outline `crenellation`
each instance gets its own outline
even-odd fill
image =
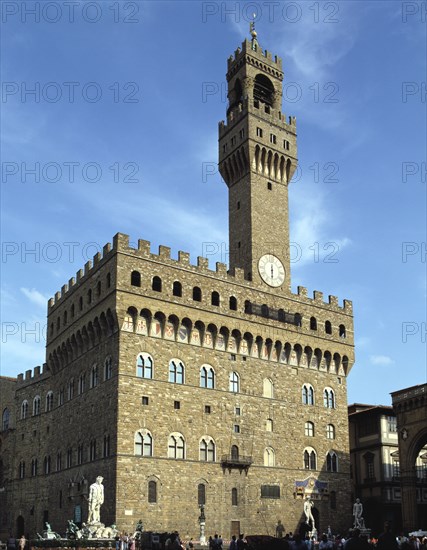
[[[29,369],[25,371],[25,381],[27,381],[31,379],[32,377],[32,371],[33,370]]]
[[[61,290],[61,297],[63,297],[66,293],[67,291],[68,293],[68,286],[69,285],[66,284],[62,285]]]
[[[158,257],[164,260],[170,260],[171,258],[171,248],[163,245],[159,245],[159,250]]]
[[[227,275],[227,265],[224,263],[220,262],[216,262],[216,273],[221,276],[224,277],[228,276]]]
[[[102,257],[100,253],[101,252],[97,252],[93,257],[93,265],[94,267],[101,261]]]
[[[83,277],[84,275],[83,269],[79,269],[76,274],[76,279],[77,283],[79,283]]]
[[[111,249],[111,242],[110,244],[109,242],[105,244],[103,248],[103,257],[105,257],[110,253]]]
[[[113,249],[117,251],[120,250],[124,250],[129,249],[129,235],[118,232],[114,235],[113,240]]]
[[[339,307],[338,299],[339,298],[333,295],[329,295],[329,304],[337,308]]]
[[[178,262],[183,264],[186,265],[190,265],[190,255],[188,252],[178,251]]]
[[[68,288],[71,289],[75,284],[75,278],[73,277],[71,277],[68,282]]]
[[[59,291],[57,291],[54,296],[55,303],[57,303],[60,299],[61,295]]]
[[[54,306],[55,302],[54,298],[49,298],[48,301],[48,308],[52,308]]]
[[[201,269],[203,271],[205,271],[209,269],[209,261],[207,258],[200,256],[198,256],[197,259],[197,267]]]
[[[324,295],[323,292],[315,290],[314,289],[313,295],[314,301],[317,302],[323,303],[323,299]]]
[[[297,289],[297,295],[303,297],[307,297],[307,288],[303,286],[298,286]]]
[[[150,241],[145,240],[141,239],[138,239],[138,251],[142,253],[144,256],[148,256],[150,253],[151,248],[151,244]]]
[[[352,314],[353,310],[353,304],[351,300],[344,299],[343,302],[344,306],[344,310],[350,314]]]
[[[34,377],[39,377],[41,373],[41,368],[40,366],[36,366],[34,369]]]
[[[84,276],[87,276],[89,273],[92,267],[92,263],[89,259],[84,265]]]

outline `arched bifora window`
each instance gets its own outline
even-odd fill
[[[146,430],[142,430],[135,433],[134,441],[134,445],[135,449],[134,451],[137,456],[153,456],[153,439],[151,433]]]
[[[206,436],[201,439],[199,447],[200,459],[202,461],[215,462],[215,443],[212,438]]]
[[[176,359],[172,359],[169,363],[169,382],[180,384],[184,384],[184,364],[180,360]]]
[[[168,443],[168,458],[179,459],[184,459],[185,455],[185,444],[184,437],[179,433],[174,433],[169,436]]]
[[[337,472],[338,470],[338,459],[336,453],[333,451],[329,451],[326,458],[327,458],[326,463],[327,461],[327,471],[332,472]]]
[[[200,374],[200,387],[208,388],[209,389],[213,389],[215,386],[215,374],[214,370],[211,366],[206,364],[201,367]]]
[[[314,405],[314,391],[313,387],[309,384],[304,384],[302,388],[302,400],[303,404],[308,405]]]
[[[304,451],[304,468],[307,469],[312,470],[316,470],[316,463],[317,463],[315,450],[311,448],[306,448]]]
[[[335,408],[335,396],[334,391],[330,388],[326,388],[325,387],[323,396],[324,398],[324,406],[327,408]]]

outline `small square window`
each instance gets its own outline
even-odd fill
[[[338,384],[342,384],[342,380],[341,377],[338,377],[337,380]]]
[[[175,410],[179,410],[180,408],[180,401],[174,401],[174,408]]]
[[[147,396],[142,396],[142,405],[148,405],[149,403],[149,397]]]
[[[232,361],[236,361],[236,356],[235,354],[231,354],[230,356],[230,360]]]
[[[272,183],[270,182],[269,181],[267,185],[268,189],[268,190],[272,190]]]
[[[247,357],[246,356],[242,356],[242,361],[246,361],[247,359]]]
[[[236,424],[234,426],[234,432],[236,433],[240,433],[240,425]]]
[[[235,414],[236,416],[240,416],[241,414],[241,408],[239,407],[235,407]]]
[[[210,414],[211,412],[211,406],[209,405],[205,405],[205,412],[206,414]]]

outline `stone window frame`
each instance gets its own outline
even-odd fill
[[[231,371],[229,374],[229,391],[233,393],[240,393],[240,376],[238,372],[236,371]]]
[[[109,355],[105,358],[104,363],[104,381],[110,380],[112,377],[112,359],[110,355]]]
[[[2,415],[2,431],[5,431],[9,429],[10,421],[10,412],[8,408],[6,408],[8,407],[4,408]]]
[[[200,387],[207,389],[215,389],[215,374],[216,376],[215,369],[209,364],[203,364],[200,369]]]
[[[40,395],[36,395],[33,400],[33,416],[37,416],[40,415],[41,411],[41,399]]]
[[[267,377],[263,379],[263,397],[273,399],[274,397],[274,384],[271,378]]]
[[[329,450],[326,456],[326,467],[328,472],[332,472],[335,473],[339,471],[339,469],[338,456],[336,452],[332,450]]]
[[[273,419],[269,418],[267,418],[266,421],[266,431],[269,432],[273,432],[274,424],[274,423]],[[271,427],[271,429],[268,428]]]
[[[167,454],[168,458],[179,460],[184,460],[186,457],[186,444],[185,439],[182,433],[178,432],[172,432],[168,437],[168,443]]]
[[[276,455],[275,451],[272,447],[268,446],[269,447],[265,447],[263,455],[263,465],[266,467],[274,467],[276,464]]]
[[[311,421],[307,421],[305,422],[304,433],[306,437],[314,437],[315,430],[314,427],[314,423]]]
[[[140,429],[135,432],[134,437],[134,455],[142,457],[152,457],[154,454],[154,439],[151,432],[146,429]],[[140,440],[137,440],[138,436],[140,437]],[[137,449],[140,449],[140,452],[137,452]]]
[[[98,386],[99,382],[99,372],[97,363],[96,363],[92,365],[90,373],[90,389],[92,389]]]
[[[137,354],[136,365],[136,375],[138,378],[149,379],[153,379],[154,375],[154,361],[152,355],[147,352],[141,352]],[[145,365],[145,359],[152,363],[149,367]],[[141,357],[143,362],[141,366],[138,363]],[[149,373],[149,376],[145,375]],[[138,373],[141,372],[141,374]]]
[[[336,432],[334,424],[327,424],[326,429],[326,435],[327,439],[334,440],[336,437]]]
[[[25,398],[21,404],[21,414],[20,416],[21,420],[26,419],[28,415],[28,402]]]
[[[200,438],[199,443],[199,460],[203,462],[216,462],[216,447],[215,440],[211,436],[205,435]]]
[[[53,410],[54,398],[54,394],[52,390],[49,390],[46,395],[45,404],[45,412],[49,412]]]
[[[302,402],[304,405],[313,406],[315,405],[315,398],[314,387],[309,383],[304,383],[302,387]]]
[[[185,366],[184,362],[180,359],[176,358],[172,358],[169,362],[168,378],[168,382],[181,385],[185,383]]]
[[[147,493],[147,503],[151,505],[155,505],[159,503],[160,498],[161,494],[161,485],[160,480],[157,476],[153,475],[148,477],[146,481]],[[153,494],[153,487],[155,491],[155,498],[152,498]],[[149,490],[151,486],[151,491]]]
[[[335,394],[334,390],[330,387],[325,387],[323,391],[323,403],[325,408],[334,409],[336,408],[336,403]]]
[[[316,450],[312,447],[308,446],[304,448],[303,455],[303,465],[304,469],[309,470],[317,470],[317,454]]]

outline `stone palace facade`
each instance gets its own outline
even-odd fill
[[[34,535],[48,520],[55,531],[64,533],[67,519],[86,522],[88,488],[99,474],[104,478],[105,502],[101,509],[101,521],[131,532],[140,518],[148,530],[178,529],[182,536],[198,537],[200,505],[204,504],[207,534],[273,534],[279,518],[287,531],[296,531],[304,519],[303,502],[308,495],[314,500],[313,515],[320,533],[330,525],[335,533],[351,527],[350,469],[346,379],[354,361],[352,302],[315,292],[311,297],[303,286],[293,295],[290,284],[288,185],[297,166],[296,120],[281,113],[283,73],[281,59],[261,49],[254,29],[251,34],[228,60],[227,74],[229,103],[226,120],[219,124],[219,169],[229,189],[230,266],[217,262],[215,270],[209,269],[207,258],[199,257],[193,266],[187,253],[179,251],[176,261],[166,245],[152,252],[148,241],[140,240],[137,248],[130,247],[128,237],[120,233],[49,301],[46,364],[13,379],[2,379],[1,532]]]

